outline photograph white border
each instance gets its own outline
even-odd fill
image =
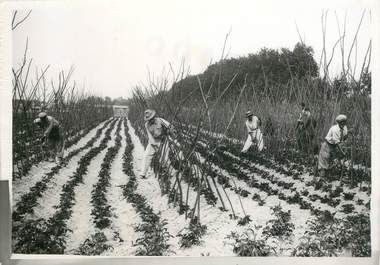
[[[368,1],[368,8],[371,9],[372,19],[371,30],[373,39],[372,70],[372,147],[372,185],[371,208],[371,236],[372,258],[318,258],[254,257],[245,258],[235,257],[107,257],[101,256],[90,257],[59,255],[22,255],[10,253],[11,237],[11,218],[10,213],[11,209],[12,173],[12,129],[11,82],[12,52],[11,11],[17,9],[25,9],[75,7],[85,8],[91,6],[103,1],[62,1],[6,1],[0,2],[0,263],[5,265],[12,264],[50,265],[59,264],[173,264],[181,263],[183,265],[192,264],[250,264],[254,263],[265,264],[290,264],[294,265],[303,264],[353,264],[357,265],[366,264],[379,264],[379,241],[380,213],[379,208],[380,194],[379,190],[380,184],[380,137],[373,137],[380,134],[380,105],[374,104],[380,101],[380,1],[376,0]],[[343,2],[349,0],[338,0]]]

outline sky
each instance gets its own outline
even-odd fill
[[[157,78],[164,72],[168,72],[170,63],[177,72],[183,60],[193,75],[205,70],[210,63],[220,59],[226,35],[230,31],[226,46],[226,51],[230,57],[238,57],[257,52],[264,47],[278,49],[282,47],[292,49],[299,40],[296,24],[305,43],[313,47],[316,61],[319,62],[323,45],[321,19],[323,10],[328,10],[327,19],[326,50],[329,58],[332,52],[332,47],[339,37],[336,14],[342,28],[345,15],[347,16],[346,48],[347,54],[364,11],[365,13],[358,37],[357,54],[358,67],[360,67],[371,37],[371,18],[375,15],[371,8],[374,1],[346,0],[312,1],[298,0],[276,1],[232,0],[228,1],[200,0],[185,1],[173,0],[150,1],[146,0],[134,1],[109,1],[67,1],[58,3],[44,3],[33,7],[30,17],[13,31],[13,66],[17,67],[21,62],[27,38],[29,43],[28,57],[33,59],[33,69],[41,69],[51,65],[46,75],[47,79],[57,80],[59,70],[68,71],[72,65],[76,68],[71,79],[87,91],[102,96],[129,98],[133,87],[148,81],[148,71]],[[331,72],[339,73],[341,57],[337,46]],[[18,15],[26,14],[26,10],[20,10]]]

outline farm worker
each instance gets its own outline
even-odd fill
[[[52,149],[54,153],[50,152],[51,156],[50,160],[54,160],[58,163],[60,163],[62,159],[63,155],[63,150],[64,146],[63,142],[63,138],[61,134],[61,127],[59,122],[55,118],[48,116],[45,112],[41,112],[38,116],[39,117],[34,120],[34,124],[38,125],[42,129],[45,131],[41,139],[41,143],[49,145],[47,146]]]
[[[146,109],[144,113],[145,128],[147,132],[148,138],[148,144],[144,153],[143,168],[141,176],[143,178],[145,178],[151,163],[152,159],[154,155],[158,150],[160,146],[167,136],[173,132],[172,127],[169,122],[162,118],[156,116],[156,112],[150,109]]]
[[[304,119],[309,117],[311,116],[310,109],[306,107],[305,103],[302,102],[301,104],[301,108],[302,108],[301,112],[297,121],[297,124],[296,129],[297,129],[303,125]]]
[[[302,117],[306,111],[305,108],[306,108],[306,104],[303,102],[300,104],[302,109],[300,114],[299,117],[297,125],[296,129],[297,128],[298,128],[299,123],[302,121]]]
[[[260,119],[256,116],[255,117],[251,111],[247,111],[246,113],[246,117],[247,119],[245,124],[248,132],[248,136],[243,148],[241,152],[245,154],[254,143],[259,151],[262,151],[264,147],[263,136],[259,127],[261,122],[260,123]]]
[[[310,153],[313,146],[314,130],[315,132],[316,123],[314,119],[312,119],[312,118],[309,106],[307,108],[303,102],[301,105],[302,106],[302,110],[300,114],[299,118],[297,121],[296,132],[297,144],[299,149],[304,152],[309,153]]]
[[[333,157],[340,158],[346,155],[342,148],[342,144],[347,138],[348,132],[346,124],[347,120],[346,116],[341,114],[336,117],[337,124],[332,126],[328,132],[321,146],[318,159],[318,163],[319,177],[325,177],[326,171],[330,166],[331,160],[335,158]]]

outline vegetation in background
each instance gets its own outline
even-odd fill
[[[44,111],[58,120],[62,126],[63,130],[62,132],[66,142],[66,147],[73,144],[91,128],[108,118],[112,115],[112,108],[105,99],[92,95],[83,93],[77,86],[76,82],[71,82],[71,78],[74,68],[71,68],[68,73],[61,71],[56,80],[46,80],[46,74],[50,66],[48,66],[41,70],[37,69],[32,73],[31,65],[33,60],[28,57],[28,41],[27,39],[23,59],[12,67],[13,78],[12,79],[12,106],[13,120],[12,125],[13,137],[12,141],[13,145],[13,161],[14,167],[13,174],[13,178],[21,177],[27,173],[32,165],[44,159],[44,153],[40,143],[40,137],[42,133],[38,127],[33,125],[33,121],[37,116],[39,112]],[[31,10],[24,18],[19,18],[16,10],[13,14],[12,29],[15,30],[30,16]]]

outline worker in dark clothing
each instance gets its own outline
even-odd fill
[[[42,129],[44,130],[43,136],[41,138],[41,143],[48,146],[49,150],[50,161],[55,161],[58,165],[62,161],[64,150],[64,143],[63,138],[61,132],[62,129],[59,122],[54,118],[52,116],[48,116],[45,112],[41,112],[38,116],[39,117],[34,120],[34,124],[38,125]]]
[[[310,154],[312,153],[314,136],[315,136],[315,130],[316,124],[315,120],[313,120],[310,110],[308,107],[307,108],[303,102],[301,105],[302,106],[302,110],[300,114],[299,118],[297,121],[296,131],[297,143],[299,150],[300,150],[305,153]]]

